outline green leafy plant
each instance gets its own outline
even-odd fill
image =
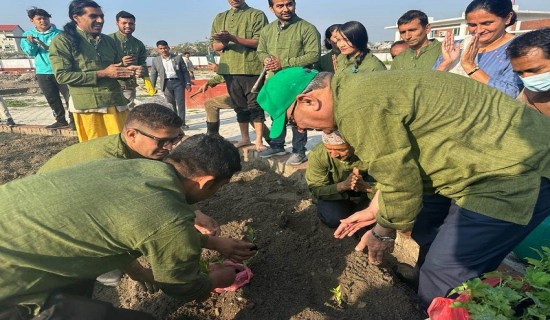
[[[466,308],[473,320],[484,319],[516,319],[520,320],[535,319],[545,320],[550,313],[550,248],[544,247],[540,250],[536,250],[541,260],[527,258],[529,265],[523,278],[514,277],[497,272],[486,273],[482,278],[497,280],[496,284],[492,285],[477,278],[470,280],[453,290],[450,294],[464,294],[469,297],[468,301],[455,301],[450,307],[457,308]]]
[[[338,286],[330,290],[330,291],[333,295],[332,299],[335,301],[338,307],[341,307],[343,300],[342,301],[342,296],[341,285],[338,285]]]

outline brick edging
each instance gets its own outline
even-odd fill
[[[22,134],[34,135],[49,136],[59,136],[72,137],[76,137],[77,135],[76,131],[73,131],[69,129],[46,129],[45,126],[33,125],[18,125],[14,127],[10,127],[4,124],[0,125],[0,132]]]

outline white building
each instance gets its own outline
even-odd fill
[[[23,35],[24,31],[20,26],[16,25],[0,25],[0,52],[16,52],[21,51],[21,45],[20,47],[21,39],[19,38],[8,38],[11,37],[20,37]]]
[[[550,11],[540,11],[520,10],[518,5],[514,5],[513,8],[517,15],[517,21],[514,25],[510,26],[507,30],[512,33],[523,33],[545,27],[550,27]],[[429,17],[429,21],[431,25],[431,33],[428,38],[435,38],[441,41],[448,32],[453,32],[456,41],[462,39],[469,34],[467,26],[464,11],[460,17],[439,20],[435,20],[433,17]],[[400,35],[396,24],[393,26],[385,27],[385,29],[396,29],[394,40],[396,41],[400,40]]]

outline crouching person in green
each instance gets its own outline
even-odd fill
[[[236,275],[234,268],[215,264],[207,275],[201,272],[199,260],[202,248],[216,250],[229,260],[242,261],[254,255],[254,244],[243,241],[200,234],[194,227],[195,216],[191,204],[209,198],[241,168],[239,153],[235,147],[221,137],[198,135],[189,138],[178,146],[162,161],[139,159],[125,160],[111,159],[99,160],[24,178],[0,186],[0,200],[4,204],[0,208],[0,273],[0,313],[8,308],[28,309],[30,314],[36,314],[48,296],[72,287],[86,294],[98,275],[131,263],[140,256],[145,256],[151,265],[155,283],[164,293],[187,301],[204,298],[215,288],[226,287],[233,283]]]
[[[331,228],[337,228],[342,220],[356,212],[367,208],[369,204],[368,192],[371,191],[366,170],[352,148],[341,136],[338,131],[322,134],[322,143],[313,148],[309,155],[309,161],[305,176],[308,187],[317,202],[317,212],[321,222]]]

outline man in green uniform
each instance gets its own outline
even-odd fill
[[[248,123],[252,120],[256,133],[255,147],[257,151],[265,150],[262,140],[262,133],[265,116],[263,111],[256,101],[257,92],[252,92],[262,70],[262,63],[258,58],[256,51],[261,30],[268,22],[267,18],[262,11],[249,7],[244,0],[227,0],[232,8],[217,15],[213,21],[211,30],[212,46],[215,51],[221,52],[220,62],[217,73],[224,77],[229,95],[234,103],[242,139],[236,144],[237,148],[251,143],[249,134]],[[208,131],[218,131],[220,123],[216,122],[207,122]]]
[[[441,53],[441,43],[435,39],[429,40],[428,37],[431,31],[431,26],[425,13],[418,10],[410,10],[398,19],[397,25],[402,39],[409,45],[408,49],[396,56],[393,60],[391,70],[410,69],[417,68],[427,70],[431,70],[437,59]]]
[[[81,142],[112,134],[121,132],[128,110],[127,101],[122,94],[120,86],[117,79],[128,79],[141,72],[141,66],[122,66],[122,54],[113,39],[101,33],[104,22],[104,15],[99,5],[93,1],[85,1],[73,0],[69,6],[69,17],[72,21],[65,25],[64,32],[53,39],[50,46],[50,59],[55,76],[58,83],[68,85],[72,102],[69,107],[73,114],[80,143]]]
[[[308,164],[305,175],[306,182],[313,196],[317,201],[317,210],[320,220],[330,228],[337,228],[341,221],[356,212],[365,209],[369,203],[368,193],[371,189],[368,183],[368,175],[361,162],[354,153],[353,149],[336,131],[329,134],[322,133],[322,143],[314,147],[309,154]]]
[[[0,200],[3,204],[0,209],[0,268],[0,309],[24,306],[36,313],[48,295],[55,291],[63,291],[63,287],[72,286],[84,290],[83,282],[93,279],[104,272],[125,266],[140,256],[145,256],[151,265],[155,282],[164,293],[187,301],[203,298],[214,288],[227,287],[235,281],[235,269],[218,264],[211,267],[208,274],[201,272],[199,261],[202,247],[218,251],[225,257],[239,262],[255,254],[254,245],[245,241],[202,235],[193,228],[194,215],[191,204],[209,198],[241,168],[239,150],[218,136],[196,135],[183,142],[163,162],[138,159],[122,161],[114,159],[92,161],[72,167],[27,177],[0,186]]]
[[[74,166],[84,162],[102,159],[143,159],[161,160],[166,157],[172,148],[180,142],[183,136],[180,128],[183,122],[175,112],[160,104],[152,103],[137,106],[129,112],[126,124],[122,133],[108,136],[73,145],[64,149],[49,160],[39,169],[37,173],[42,173]],[[196,209],[195,227],[202,233],[214,236],[220,233],[219,225],[215,220]]]
[[[314,25],[298,17],[295,12],[297,4],[292,0],[268,0],[270,9],[275,15],[277,19],[262,30],[258,46],[258,54],[265,68],[269,72],[268,76],[285,68],[296,66],[311,66],[320,59],[320,34]],[[306,153],[307,133],[297,131],[293,127],[292,154],[287,163],[291,165],[297,165],[307,161]],[[270,148],[258,154],[261,158],[268,158],[275,155],[287,154],[284,148],[286,129],[276,135],[269,133],[272,139],[269,143]]]
[[[286,116],[300,130],[315,129],[331,132],[337,127],[377,182],[377,191],[369,207],[342,221],[334,235],[339,238],[351,235],[366,225],[376,223],[362,238],[356,249],[361,250],[368,246],[369,262],[381,263],[384,252],[393,250],[395,230],[412,230],[413,238],[427,247],[428,253],[420,271],[419,293],[422,307],[427,308],[433,298],[446,295],[450,289],[469,279],[495,269],[509,252],[543,220],[550,215],[550,130],[550,119],[501,93],[480,83],[451,74],[432,71],[400,71],[348,78],[338,83],[339,88],[331,88],[330,74],[297,68],[280,71],[267,83],[258,96],[258,102],[274,119],[272,130],[276,133],[282,131]],[[450,210],[443,210],[428,217],[423,213],[432,206],[423,200],[423,196],[434,194],[454,201]]]
[[[140,76],[148,76],[146,61],[147,57],[147,51],[144,44],[132,35],[135,30],[135,15],[125,11],[120,11],[116,16],[116,24],[118,28],[118,31],[110,35],[116,42],[123,56],[122,61],[125,66],[135,65],[143,67]],[[137,82],[135,78],[129,78],[131,79],[119,81],[124,97],[129,101],[128,106],[131,110],[135,105],[134,101],[136,97]]]

